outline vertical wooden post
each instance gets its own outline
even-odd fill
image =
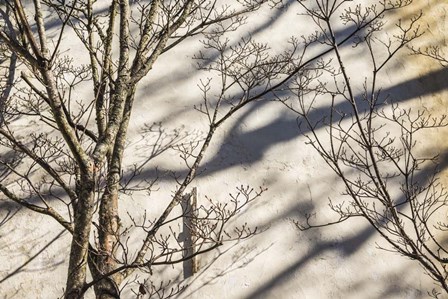
[[[196,253],[196,246],[195,244],[197,240],[197,218],[198,214],[197,207],[197,198],[198,196],[196,187],[194,187],[191,194],[190,198],[191,212],[191,223],[190,236],[192,240],[192,254]],[[192,260],[191,261],[191,267],[192,273],[193,275],[198,272],[199,268],[199,265],[198,256],[193,256]]]
[[[185,261],[183,265],[184,274],[184,278],[188,278],[198,272],[199,268],[199,262],[196,255],[195,257],[196,248],[195,244],[197,239],[197,225],[196,221],[197,213],[197,189],[195,186],[190,193],[185,195],[184,199],[182,202],[182,206],[184,214],[183,221],[184,251],[184,257],[192,256],[190,260]]]

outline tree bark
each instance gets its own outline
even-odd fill
[[[121,169],[128,126],[134,98],[135,89],[132,87],[126,100],[123,118],[115,141],[113,151],[109,162],[109,166],[107,178],[107,184],[105,192],[102,197],[100,205],[99,216],[99,226],[100,228],[99,235],[100,255],[98,259],[98,269],[101,274],[108,273],[116,269],[117,264],[114,258],[117,243],[119,240],[120,220],[118,212],[119,188]],[[108,280],[102,280],[95,290],[97,297],[102,299],[111,298],[119,298],[106,296],[118,296],[117,289],[122,280],[122,275],[117,273]]]
[[[94,208],[94,177],[92,173],[83,174],[77,186],[78,200],[75,204],[74,227],[74,231],[71,246],[65,299],[83,299],[82,291],[86,281],[87,260],[89,247],[89,241],[92,219]]]

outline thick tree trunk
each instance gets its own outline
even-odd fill
[[[114,255],[119,236],[118,196],[118,181],[109,183],[101,201],[99,215],[99,222],[100,226],[99,233],[99,242],[100,248],[96,266],[100,275],[108,273],[115,269],[117,264],[115,260]],[[118,286],[121,282],[120,275],[115,275],[101,280],[95,287],[96,298],[101,299],[119,298]],[[119,174],[111,176],[110,180],[119,180]]]
[[[107,188],[102,198],[99,213],[99,222],[100,226],[98,234],[99,236],[100,251],[99,264],[99,270],[103,273],[107,273],[114,269],[116,264],[113,256],[116,248],[116,244],[118,240],[119,228],[118,203],[118,182],[107,183]],[[111,180],[119,179],[119,175],[113,174]]]
[[[117,264],[114,256],[116,249],[116,245],[119,240],[120,220],[118,212],[119,188],[121,169],[127,132],[132,106],[135,86],[128,91],[125,105],[123,118],[114,143],[112,154],[109,160],[106,188],[101,200],[99,214],[99,238],[100,252],[97,265],[100,273],[105,274],[110,272],[117,268]],[[103,279],[95,288],[95,292],[98,299],[119,298],[118,287],[123,279],[122,275],[117,273],[107,279]]]
[[[94,180],[92,175],[84,175],[81,179],[77,187],[78,200],[75,204],[74,229],[70,252],[70,256],[65,299],[75,299],[84,298],[81,294],[86,281],[87,259],[88,255],[89,241],[94,205]]]
[[[95,290],[96,298],[99,299],[120,299],[118,284],[116,284],[113,278],[105,278],[96,284],[94,290]]]

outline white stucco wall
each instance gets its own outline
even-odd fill
[[[249,206],[235,223],[248,223],[262,231],[254,237],[236,244],[231,243],[200,257],[201,270],[195,276],[182,281],[182,266],[157,269],[154,273],[154,279],[180,277],[177,283],[189,286],[176,298],[279,298],[370,298],[427,298],[427,292],[435,286],[417,264],[393,253],[379,250],[376,244],[386,245],[364,220],[358,219],[348,221],[341,225],[300,232],[293,224],[293,220],[303,221],[305,213],[318,212],[317,221],[331,220],[334,215],[327,206],[329,198],[339,201],[342,188],[340,183],[298,131],[295,115],[276,102],[262,101],[250,105],[239,112],[219,130],[203,164],[204,171],[193,185],[199,188],[200,197],[224,198],[238,185],[264,186],[269,188],[260,199]],[[21,208],[12,219],[0,227],[0,298],[56,298],[62,295],[66,277],[70,239],[67,233],[52,241],[62,231],[54,222]],[[200,92],[196,85],[206,74],[195,71],[195,65],[191,58],[201,46],[194,39],[163,56],[140,86],[130,128],[127,165],[143,161],[149,152],[145,142],[151,145],[151,138],[141,142],[141,129],[143,125],[161,121],[167,132],[179,128],[191,138],[206,130],[206,122],[192,106],[201,102]],[[435,113],[446,113],[448,70],[426,58],[409,55],[405,50],[402,55],[396,58],[382,74],[381,81],[384,92],[390,93],[402,104],[411,107],[426,107]],[[286,12],[262,10],[242,28],[240,34],[253,30],[253,38],[272,43],[273,50],[279,50],[290,35],[314,30],[304,16],[296,14],[300,11],[296,3],[292,3]],[[391,18],[404,17],[423,11],[422,27],[428,31],[417,43],[446,46],[447,16],[448,3],[444,0],[418,1]],[[124,198],[122,207],[138,215],[148,208],[154,216],[167,204],[176,184],[168,175],[158,182],[159,190],[148,197],[143,194]],[[175,151],[166,151],[148,164],[144,174],[151,178],[156,168],[182,173],[186,169]],[[422,153],[446,152],[446,130],[437,129],[420,144]],[[342,52],[353,75],[368,65],[362,48],[345,47]],[[83,55],[77,56],[78,44],[73,36],[66,34],[63,44],[76,59],[86,59]],[[15,211],[15,204],[2,203],[0,214],[5,214],[8,209]],[[128,289],[122,298],[136,298]],[[394,28],[393,22],[385,24],[386,32]],[[26,134],[29,127],[23,127],[20,134]],[[126,223],[126,213],[121,219]],[[448,182],[442,174],[442,182]]]

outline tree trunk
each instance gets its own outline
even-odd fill
[[[105,274],[114,270],[117,266],[114,256],[119,239],[120,221],[118,213],[119,188],[121,169],[128,126],[134,97],[135,87],[132,87],[128,92],[124,109],[124,113],[114,144],[112,154],[109,160],[106,188],[101,200],[99,214],[99,238],[100,252],[98,258],[98,269],[100,274]],[[102,299],[119,298],[118,288],[123,278],[121,274],[117,273],[111,277],[102,280],[94,290],[98,299]]]
[[[65,299],[79,299],[84,297],[81,293],[86,281],[87,259],[88,255],[89,241],[94,205],[94,180],[92,175],[84,175],[77,186],[78,201],[75,204],[74,213],[74,231],[71,246]]]
[[[119,180],[119,174],[111,174],[109,179],[112,181],[107,183],[107,187],[101,201],[99,213],[99,222],[100,226],[98,234],[99,236],[99,244],[100,248],[96,266],[100,275],[108,273],[115,269],[117,264],[114,258],[114,255],[119,236],[118,196],[118,181],[114,182],[113,180]],[[119,298],[118,286],[121,282],[120,275],[115,275],[101,280],[95,287],[96,298],[101,299]]]

